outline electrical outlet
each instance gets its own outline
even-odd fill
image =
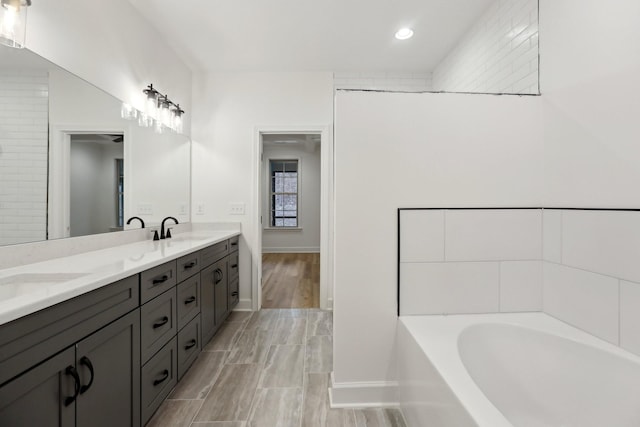
[[[153,215],[153,209],[152,204],[141,203],[139,204],[138,205],[138,214],[141,215]]]
[[[203,204],[197,204],[196,206],[196,210],[195,214],[198,215],[204,215],[205,211],[205,205]]]
[[[186,215],[187,213],[187,205],[184,203],[183,203],[179,205],[178,212],[179,215]]]
[[[230,203],[229,206],[230,207],[229,214],[232,215],[244,215],[245,213],[245,204],[243,203]]]

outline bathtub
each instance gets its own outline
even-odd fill
[[[462,427],[469,426],[492,427],[613,427],[640,426],[640,358],[613,345],[541,313],[429,316],[401,316],[398,323],[397,354],[400,403],[409,427]]]

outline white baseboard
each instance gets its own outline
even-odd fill
[[[378,407],[395,407],[399,406],[398,393],[398,383],[393,381],[358,382],[340,383],[335,383],[333,372],[331,374],[331,386],[329,390],[330,408],[355,408]]]
[[[232,310],[236,311],[252,311],[252,300],[250,299],[240,299],[237,306]]]
[[[320,253],[320,247],[263,247],[262,252],[265,253]]]

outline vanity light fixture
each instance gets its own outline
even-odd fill
[[[413,37],[414,33],[412,29],[408,28],[400,28],[395,34],[395,38],[399,40],[406,40],[412,37]]]
[[[123,102],[121,108],[121,117],[126,120],[135,120],[138,116],[138,112],[135,108],[128,104]]]
[[[178,133],[183,133],[183,121],[182,116],[185,112],[179,105],[172,102],[167,95],[162,95],[158,90],[153,87],[153,84],[149,84],[143,91],[145,95],[145,105],[143,111],[139,111],[124,102],[121,107],[121,117],[128,120],[138,119],[138,125],[142,127],[153,127],[157,133],[163,133],[164,128],[168,128]]]
[[[15,48],[24,48],[26,29],[27,7],[31,5],[31,0],[0,0],[0,44]]]

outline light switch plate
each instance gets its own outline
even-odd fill
[[[179,206],[179,215],[186,215],[187,213],[187,205],[185,203],[181,203]]]
[[[196,210],[195,214],[198,215],[204,215],[205,211],[205,205],[203,204],[197,204],[196,206]]]
[[[244,215],[245,213],[245,204],[243,203],[230,203],[229,206],[230,206],[229,213],[231,215]]]

